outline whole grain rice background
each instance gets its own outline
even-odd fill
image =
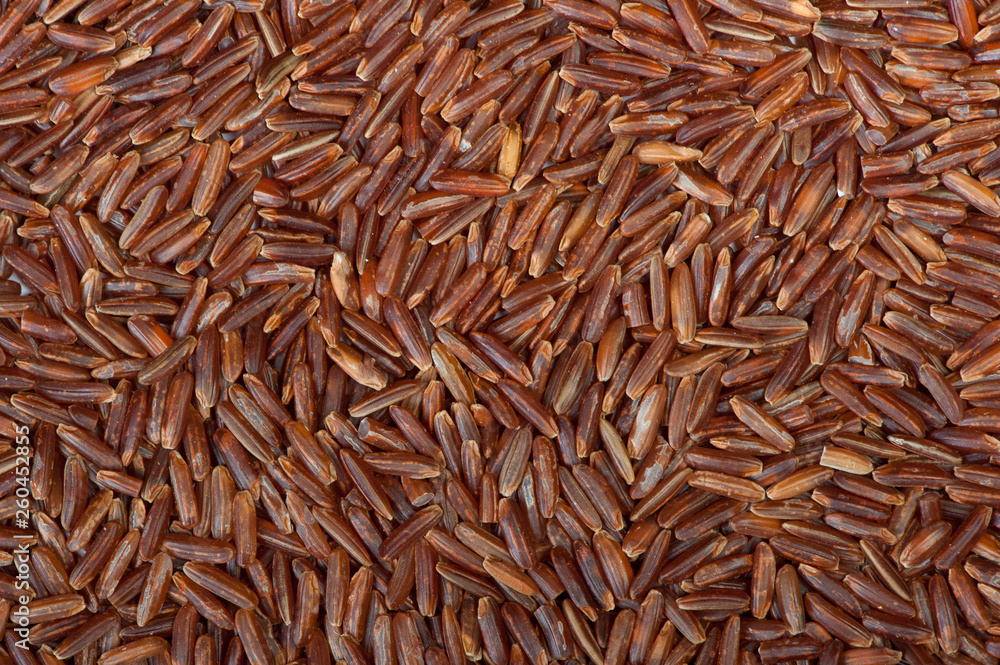
[[[0,665],[474,665],[772,665],[998,665],[1000,654],[1000,396],[1000,2],[944,0],[6,0],[0,12]]]

